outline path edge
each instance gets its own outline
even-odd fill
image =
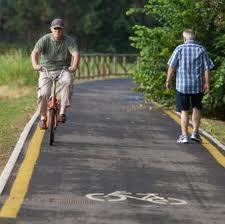
[[[1,195],[9,178],[12,171],[19,156],[21,152],[28,135],[30,131],[33,126],[34,122],[36,121],[39,114],[39,113],[38,109],[33,115],[29,122],[26,125],[19,138],[13,151],[12,152],[10,157],[1,174],[0,179],[0,195]]]
[[[205,137],[209,139],[212,143],[216,145],[216,147],[219,147],[217,148],[223,151],[225,151],[225,145],[224,145],[217,139],[210,134],[206,131],[201,128],[199,128],[200,134],[201,134]],[[156,107],[160,109],[166,114],[169,116],[171,116],[165,111],[167,111],[162,105],[154,101],[151,101],[152,104],[156,106]],[[176,110],[167,110],[169,111],[180,118],[180,113],[175,111]],[[190,119],[189,122],[189,126],[192,125],[192,121]]]
[[[225,151],[225,145],[224,145],[217,139],[210,134],[206,131],[201,128],[199,128],[200,134],[201,134],[206,137],[213,142],[216,146],[220,148],[224,151]],[[175,111],[172,111],[173,113],[180,117],[180,113]],[[193,125],[191,120],[188,122],[192,125]]]

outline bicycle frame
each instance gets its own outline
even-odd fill
[[[49,97],[47,115],[47,128],[49,129],[50,133],[50,145],[52,145],[54,141],[54,132],[57,126],[58,126],[59,110],[59,106],[58,101],[56,95],[56,89],[57,81],[62,77],[63,73],[66,69],[66,67],[63,67],[63,68],[58,76],[54,76],[50,77],[47,69],[43,67],[42,69],[44,70],[49,78],[49,79],[42,87],[48,83],[48,82],[52,81],[52,85],[51,96]]]
[[[53,79],[52,92],[52,93],[49,99],[48,106],[48,111],[51,111],[49,110],[54,109],[56,113],[54,124],[55,129],[58,125],[58,116],[59,108],[58,101],[56,97],[56,87],[57,79]],[[48,114],[47,119],[47,126],[49,129],[50,125],[50,120],[49,115],[51,114],[47,113]]]

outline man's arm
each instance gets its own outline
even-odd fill
[[[167,89],[171,89],[172,87],[172,78],[175,73],[175,69],[173,67],[169,66],[168,69],[167,73],[166,86]]]
[[[179,64],[179,48],[177,47],[174,51],[169,60],[167,64],[168,64],[169,68],[168,66],[167,76],[166,83],[166,87],[167,89],[171,89],[172,87],[172,78],[174,75]]]
[[[210,87],[210,70],[205,70],[203,78],[203,92],[206,93],[209,91]]]
[[[79,52],[76,51],[72,53],[71,64],[68,69],[69,71],[74,72],[75,72],[78,67],[80,59],[80,55]]]
[[[41,66],[42,67],[39,63],[38,60],[39,62],[40,50],[36,48],[35,47],[31,54],[31,62],[34,69],[35,70],[41,70]]]
[[[209,57],[207,53],[205,52],[207,51],[204,51],[203,55],[204,71],[205,69],[203,76],[203,92],[206,93],[209,91],[210,87],[210,71],[214,66],[214,65],[212,61]]]

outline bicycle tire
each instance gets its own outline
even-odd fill
[[[127,199],[126,195],[118,195],[114,194],[116,195],[112,194],[114,193],[108,194],[105,195],[104,193],[95,193],[91,194],[87,194],[86,197],[92,200],[101,201],[101,202],[105,201],[112,202],[116,202],[123,201]]]
[[[55,124],[55,117],[56,113],[55,109],[51,108],[49,111],[49,130],[50,134],[49,139],[49,144],[52,145],[53,145],[54,141]]]

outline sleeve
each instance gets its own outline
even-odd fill
[[[42,53],[44,50],[45,42],[45,38],[43,37],[39,39],[36,43],[34,48],[39,49]]]
[[[78,46],[76,40],[74,38],[70,37],[68,39],[68,51],[72,54],[74,52],[79,52]]]
[[[171,67],[175,69],[178,67],[179,61],[179,57],[178,53],[179,55],[177,48],[176,48],[170,58],[167,64]]]
[[[203,51],[203,58],[204,70],[206,71],[207,70],[211,70],[214,66],[213,62],[212,61],[208,55],[206,51]]]

